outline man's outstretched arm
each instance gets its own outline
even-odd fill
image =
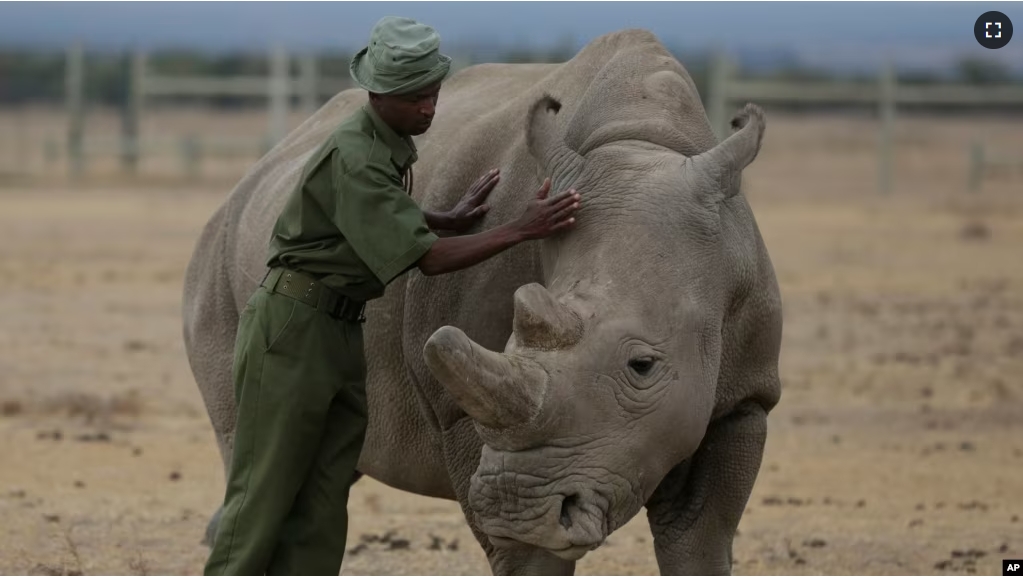
[[[531,201],[521,217],[512,222],[478,234],[437,239],[426,254],[416,264],[422,273],[429,276],[448,273],[467,268],[486,260],[523,241],[545,238],[573,225],[575,220],[572,215],[579,207],[580,195],[573,189],[552,198],[547,197],[551,185],[548,178],[537,194],[537,198]]]

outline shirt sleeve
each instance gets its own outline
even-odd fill
[[[355,170],[339,175],[336,187],[338,196],[334,219],[341,233],[382,284],[386,285],[417,262],[438,238],[428,227],[422,210],[403,189],[395,173],[376,163],[370,162]]]

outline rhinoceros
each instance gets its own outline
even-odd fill
[[[453,274],[427,277],[413,267],[367,307],[365,331],[369,425],[358,471],[400,490],[458,501],[495,574],[573,574],[576,562],[645,507],[662,573],[730,573],[733,537],[758,474],[766,438],[767,415],[780,399],[778,365],[782,325],[780,293],[773,267],[750,207],[740,188],[740,174],[759,152],[766,123],[761,108],[747,104],[732,120],[733,134],[718,142],[690,75],[653,34],[642,30],[625,30],[593,40],[568,62],[553,64],[479,64],[460,70],[444,83],[432,129],[417,140],[420,159],[415,168],[414,198],[425,210],[449,209],[480,174],[497,167],[502,175],[480,229],[517,218],[546,175],[553,177],[552,193],[574,187],[584,196],[573,228],[550,238],[521,244],[488,261]],[[275,147],[243,177],[202,231],[185,277],[183,310],[187,353],[227,468],[235,425],[232,355],[239,312],[263,278],[271,227],[311,153],[345,117],[367,101],[364,90],[341,91]]]

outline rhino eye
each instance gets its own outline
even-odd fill
[[[629,366],[633,371],[642,376],[644,376],[648,374],[653,366],[655,361],[652,357],[639,357],[629,361]]]

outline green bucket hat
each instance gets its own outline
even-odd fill
[[[408,93],[422,88],[444,79],[450,70],[451,59],[439,52],[440,37],[432,27],[419,23],[412,19],[388,16],[380,20],[372,31],[369,44],[354,56],[350,65],[351,76],[360,87],[370,92],[387,95]]]

